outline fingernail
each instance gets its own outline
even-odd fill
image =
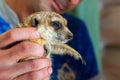
[[[50,59],[50,66],[52,66],[52,63]]]
[[[49,66],[48,70],[51,75],[52,72],[52,68],[50,67]]]
[[[39,38],[40,37],[40,33],[39,35],[38,31],[36,31],[31,34],[31,38]]]
[[[35,31],[35,34],[38,39],[40,36],[40,35],[38,31]]]

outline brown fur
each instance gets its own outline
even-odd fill
[[[31,15],[26,18],[24,22],[19,25],[19,27],[36,27],[40,35],[40,38],[31,40],[28,40],[36,43],[37,43],[44,46],[44,47],[46,51],[46,57],[50,59],[51,59],[50,55],[52,54],[63,55],[67,55],[65,54],[72,56],[76,59],[81,59],[83,64],[86,64],[84,60],[78,52],[66,44],[64,44],[73,38],[73,34],[71,32],[67,27],[67,21],[60,15],[54,12],[41,11],[43,12],[38,12]],[[25,59],[19,60],[22,61],[33,59],[37,57],[29,57]]]

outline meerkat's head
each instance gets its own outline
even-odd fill
[[[60,15],[54,12],[42,11],[40,12],[38,12],[31,15],[26,18],[24,22],[24,26],[30,27],[31,26],[37,28],[38,32],[40,33],[40,37],[41,37],[47,40],[48,41],[52,44],[57,43],[65,43],[73,38],[73,34],[71,32],[68,28],[67,25],[67,21]]]

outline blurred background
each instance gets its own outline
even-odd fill
[[[90,36],[94,47],[94,49],[98,63],[98,65],[101,72],[101,59],[100,44],[100,34],[99,21],[100,23],[99,18],[99,0],[83,0],[81,4],[80,2],[80,6],[79,4],[78,7],[77,7],[73,10],[71,10],[73,11],[69,13],[74,14],[72,15],[76,16],[84,21],[86,25]]]
[[[100,33],[102,48],[102,66],[103,76],[105,79],[106,80],[120,80],[120,63],[119,65],[120,59],[120,0],[100,0],[101,7],[100,12]]]
[[[99,69],[101,73],[102,77],[102,80],[120,80],[120,0],[83,0],[81,4],[75,9],[71,12],[74,15],[82,19],[86,23],[87,27],[88,30],[93,43],[94,49],[98,63]]]

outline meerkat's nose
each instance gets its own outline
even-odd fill
[[[72,40],[73,38],[73,34],[71,33],[70,32],[67,36],[68,41],[69,40]]]

